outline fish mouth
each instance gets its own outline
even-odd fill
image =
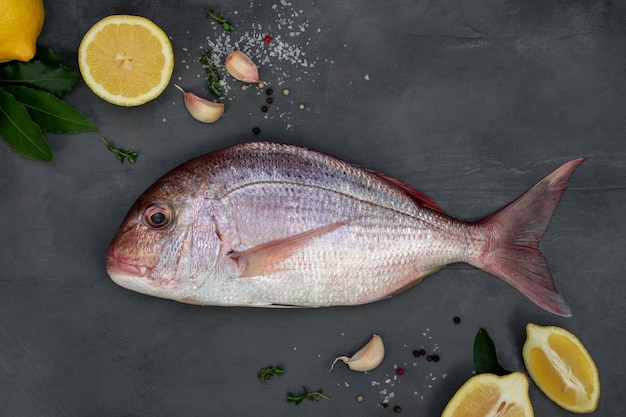
[[[147,287],[149,280],[145,278],[148,276],[150,268],[129,263],[119,260],[115,255],[113,247],[110,247],[107,253],[106,262],[106,269],[109,276],[114,282],[120,286],[131,290],[135,290],[141,292],[146,292],[138,287]]]
[[[127,263],[119,260],[113,257],[109,256],[107,259],[106,268],[108,272],[112,279],[114,275],[123,275],[131,277],[141,278],[146,277],[149,268],[144,266],[140,266]]]
[[[106,260],[106,266],[107,272],[112,281],[118,285],[129,290],[152,296],[160,297],[164,297],[162,288],[150,278],[151,267],[132,264],[120,260],[113,254],[113,249],[109,249]]]
[[[112,281],[118,285],[129,290],[149,295],[159,296],[159,292],[152,281],[147,278],[149,273],[150,268],[146,267],[129,264],[118,260],[114,258],[107,258],[107,272]]]

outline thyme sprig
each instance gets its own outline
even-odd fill
[[[214,9],[213,11],[212,9],[207,11],[207,16],[213,19],[222,26],[227,34],[231,33],[234,29],[234,26],[228,21],[224,19],[224,15],[222,14],[218,15],[214,14]]]
[[[259,369],[261,370],[258,373],[258,377],[264,385],[269,387],[273,386],[267,381],[274,375],[282,375],[286,372],[282,367],[278,366],[270,366]]]
[[[211,51],[207,51],[201,50],[201,55],[200,60],[206,72],[207,76],[207,80],[210,91],[217,97],[221,97],[222,91],[222,86],[220,78],[216,68],[211,59],[212,55]]]
[[[119,148],[117,148],[109,142],[108,143],[104,137],[101,137],[102,142],[106,145],[109,150],[114,153],[118,160],[120,160],[122,164],[126,158],[130,162],[128,163],[134,164],[138,155],[137,151],[131,150],[126,150]]]
[[[331,400],[328,396],[324,395],[321,389],[313,392],[309,392],[306,387],[303,386],[303,392],[299,394],[295,394],[291,392],[287,392],[287,401],[292,402],[297,405],[304,400],[307,399],[311,401],[317,402],[322,399]]]

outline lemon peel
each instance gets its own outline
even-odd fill
[[[41,32],[45,16],[43,0],[4,0],[2,3],[2,13],[0,13],[0,63],[17,60],[26,62],[33,58],[36,52],[36,42]]]

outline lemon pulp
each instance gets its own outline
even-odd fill
[[[505,376],[497,376],[493,374],[479,374],[469,379],[455,394],[449,402],[443,412],[441,417],[533,417],[534,415],[528,394],[528,381],[526,376],[518,371]]]

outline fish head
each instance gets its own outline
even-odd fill
[[[130,209],[107,250],[106,263],[107,272],[113,281],[124,288],[148,295],[193,303],[197,292],[214,275],[221,245],[211,211],[211,200],[200,197],[190,186],[165,178],[156,183],[140,196]]]

